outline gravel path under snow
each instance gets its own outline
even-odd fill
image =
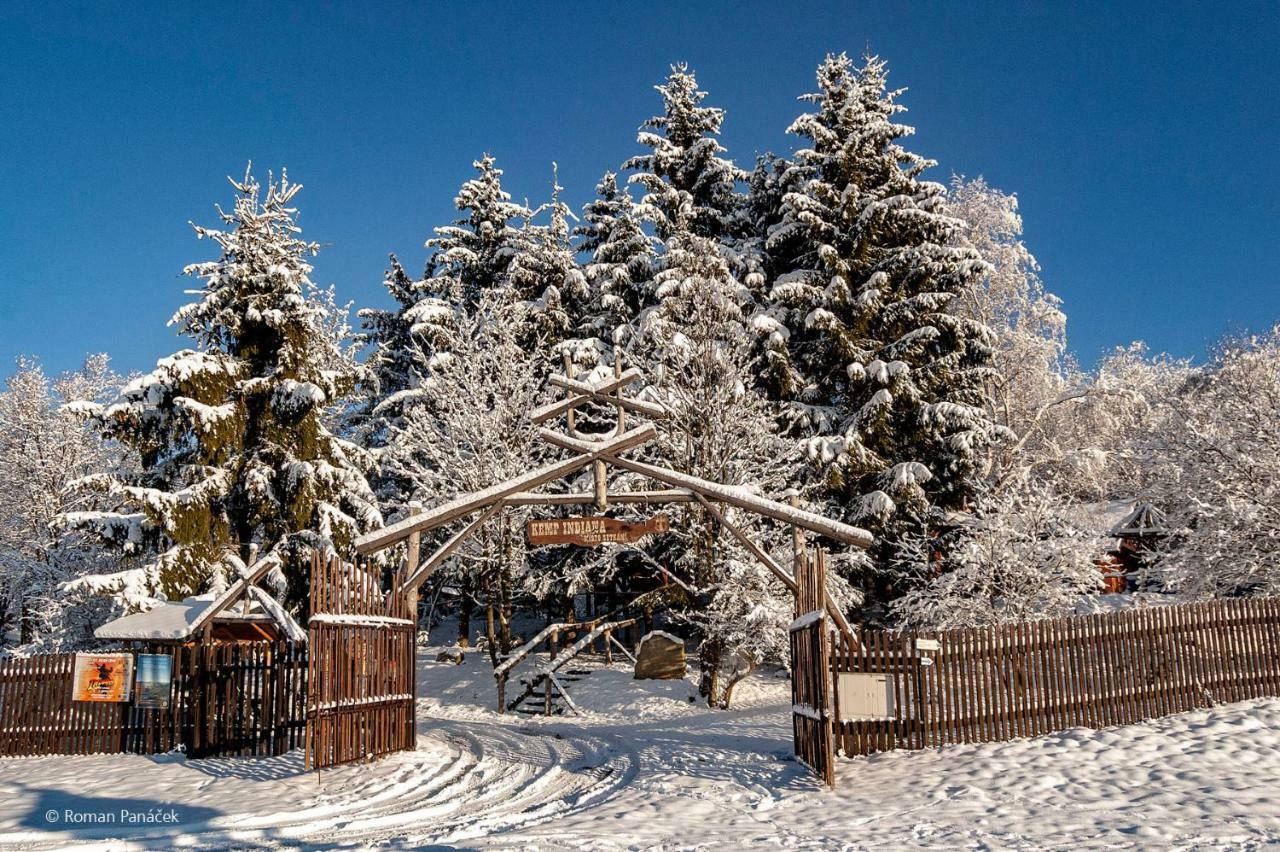
[[[739,710],[718,714],[688,701],[694,687],[688,682],[637,682],[622,668],[598,671],[573,687],[575,700],[590,710],[583,717],[548,719],[492,714],[493,687],[488,664],[475,654],[462,666],[422,662],[419,749],[370,764],[304,774],[300,751],[279,758],[187,761],[177,756],[50,757],[0,760],[0,848],[45,848],[81,844],[106,848],[351,846],[574,849],[901,848],[1115,848],[1280,849],[1280,699],[1230,705],[1134,726],[1098,731],[1080,729],[1032,740],[881,755],[839,762],[837,791],[822,791],[790,756],[787,681],[770,675],[755,676],[739,688]],[[122,826],[118,814],[175,807],[178,826]],[[67,824],[66,811],[117,814],[116,824]]]

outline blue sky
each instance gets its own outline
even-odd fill
[[[0,4],[0,373],[20,354],[38,355],[53,371],[74,367],[88,352],[109,351],[121,369],[142,369],[183,344],[164,323],[184,299],[183,265],[210,256],[210,243],[196,241],[187,222],[213,223],[213,204],[231,199],[225,175],[285,166],[306,187],[299,199],[306,236],[323,243],[314,278],[359,305],[383,302],[380,282],[389,251],[419,270],[429,229],[451,218],[454,193],[479,153],[496,155],[514,195],[541,201],[549,190],[552,160],[574,206],[588,198],[600,174],[636,152],[635,128],[660,105],[653,87],[673,61],[688,61],[727,119],[723,142],[740,164],[794,144],[784,133],[825,52],[873,50],[889,60],[892,83],[905,87],[915,151],[940,161],[933,177],[979,174],[1020,197],[1029,245],[1041,261],[1045,282],[1066,301],[1071,347],[1087,365],[1107,348],[1143,338],[1155,349],[1195,357],[1226,333],[1264,329],[1280,317],[1280,5],[1246,3],[1097,4],[839,3],[353,4],[311,8],[286,4]]]

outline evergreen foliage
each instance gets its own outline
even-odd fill
[[[352,391],[358,376],[335,345],[326,312],[311,281],[309,259],[319,246],[301,239],[292,202],[302,186],[289,183],[285,174],[263,187],[247,172],[243,181],[231,181],[237,193],[232,212],[220,212],[223,229],[194,226],[198,237],[210,239],[221,250],[218,259],[190,265],[185,272],[204,281],[198,300],[180,309],[171,322],[200,346],[160,360],[153,371],[129,383],[113,403],[75,407],[108,438],[137,452],[141,469],[131,476],[108,472],[82,480],[81,486],[125,503],[121,510],[69,512],[61,517],[65,526],[88,532],[126,553],[147,553],[139,567],[78,582],[81,587],[117,595],[130,607],[144,607],[155,599],[177,598],[221,586],[240,572],[255,545],[261,558],[275,562],[274,581],[286,587],[289,603],[305,611],[308,555],[332,546],[346,552],[355,536],[382,523],[378,507],[358,462],[363,451],[331,434],[323,421],[324,410]]]

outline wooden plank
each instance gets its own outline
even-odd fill
[[[431,575],[433,571],[498,511],[503,507],[500,501],[490,506],[458,533],[439,548],[409,576],[404,581],[397,594],[402,594],[407,590],[416,590]],[[418,535],[421,533],[415,532],[410,535]]]
[[[665,489],[622,492],[607,492],[607,503],[620,505],[631,504],[658,505],[672,503],[686,503],[695,501],[694,495],[686,489]],[[543,494],[532,492],[518,492],[503,498],[503,504],[510,506],[538,505],[543,506],[590,505],[596,501],[594,492],[576,492]]]

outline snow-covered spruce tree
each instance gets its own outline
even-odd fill
[[[106,354],[88,357],[82,369],[50,379],[37,362],[23,359],[0,391],[0,647],[22,646],[50,650],[79,647],[92,639],[92,626],[104,615],[102,601],[86,601],[63,593],[62,584],[80,576],[110,569],[111,559],[76,535],[59,535],[52,524],[60,514],[83,507],[81,498],[67,489],[77,478],[122,469],[129,463],[121,448],[108,445],[60,406],[78,402],[99,402],[114,396],[123,380],[110,367]]]
[[[953,244],[959,223],[946,212],[944,187],[920,178],[933,163],[905,150],[898,142],[913,130],[892,120],[904,108],[896,102],[900,92],[886,90],[886,64],[872,56],[858,69],[844,55],[827,57],[818,70],[819,92],[805,97],[816,109],[797,118],[789,130],[811,143],[794,157],[804,179],[785,197],[783,219],[770,233],[770,247],[793,243],[800,248],[770,291],[776,315],[788,331],[787,354],[805,386],[791,401],[798,425],[813,434],[807,445],[810,456],[822,469],[837,512],[879,535],[878,564],[887,568],[896,539],[922,527],[932,507],[959,507],[975,490],[975,470],[985,445],[1001,430],[987,416],[984,384],[991,379],[992,332],[964,312],[958,302],[990,269],[974,249]]]
[[[462,184],[453,202],[462,215],[450,225],[439,227],[425,245],[431,250],[422,279],[412,279],[394,256],[384,283],[395,304],[390,310],[364,309],[358,312],[362,326],[361,343],[373,346],[367,362],[376,380],[363,403],[362,441],[378,458],[394,428],[403,428],[407,411],[420,403],[422,385],[439,357],[450,350],[456,338],[458,317],[474,311],[483,295],[507,283],[509,268],[521,245],[521,233],[516,223],[527,219],[531,212],[512,201],[501,185],[502,171],[487,154],[472,164],[478,174]],[[404,512],[414,483],[402,480],[380,462],[372,479],[385,511],[390,515]]]
[[[588,308],[583,322],[577,330],[577,338],[602,340],[606,345],[626,347],[635,335],[634,323],[643,307],[651,303],[655,240],[646,233],[637,206],[626,188],[618,186],[616,175],[608,171],[596,187],[597,197],[584,207],[582,224],[573,230],[579,241],[576,249],[588,257],[584,270],[590,291]]]
[[[654,385],[647,391],[670,411],[658,448],[661,461],[677,470],[777,498],[798,484],[804,468],[798,444],[776,433],[777,409],[752,387],[751,340],[743,307],[750,297],[733,277],[719,248],[709,239],[684,231],[670,237],[656,279],[659,307],[647,315],[643,330],[650,341]],[[785,660],[787,629],[793,615],[791,594],[703,509],[693,506],[675,521],[667,560],[698,594],[675,617],[692,627],[700,638],[701,692],[714,707],[726,705],[733,680],[720,677],[734,660]],[[791,545],[789,529],[763,524],[751,514],[725,508],[725,515],[786,563]],[[843,600],[849,600],[842,586],[835,584]]]
[[[509,289],[497,289],[482,293],[474,311],[458,310],[455,320],[458,332],[454,346],[434,359],[419,388],[416,403],[407,409],[402,422],[390,424],[390,438],[380,461],[387,474],[413,485],[408,496],[430,507],[465,493],[481,490],[527,471],[543,451],[527,413],[545,399],[547,367],[543,347],[523,345],[530,323],[527,304],[516,301]],[[508,508],[441,568],[441,576],[455,580],[463,595],[458,638],[470,641],[470,617],[477,602],[495,608],[497,641],[504,649],[509,645],[512,593],[524,579],[525,541],[523,534],[525,512]]]
[[[926,534],[912,532],[903,537],[896,552],[896,568],[908,578],[913,588],[890,604],[896,623],[902,627],[942,629],[1016,623],[1073,614],[1087,607],[1102,589],[1102,574],[1093,559],[1106,547],[1091,518],[1063,506],[1060,495],[1024,477],[997,494],[980,498],[965,526],[941,551]]]
[[[658,236],[665,240],[678,230],[686,229],[697,235],[718,240],[730,232],[732,220],[741,201],[735,186],[747,176],[728,159],[721,156],[725,151],[717,139],[725,116],[722,109],[701,105],[707,93],[700,91],[694,74],[684,63],[673,66],[665,83],[655,87],[663,97],[664,114],[647,119],[642,126],[637,140],[652,151],[632,158],[623,167],[634,172],[629,181],[641,185],[645,192],[640,202],[645,217],[654,223]]]
[[[358,311],[362,331],[354,336],[357,344],[370,350],[365,364],[370,377],[350,419],[352,438],[371,452],[375,464],[369,479],[382,505],[388,509],[405,506],[411,485],[388,474],[377,463],[377,457],[389,441],[392,427],[403,424],[405,408],[412,405],[433,357],[448,350],[454,335],[452,306],[432,286],[433,278],[411,278],[394,254],[390,256],[391,267],[384,276],[384,285],[395,304],[391,309],[365,308]]]
[[[1211,363],[1193,372],[1179,391],[1166,397],[1159,425],[1142,437],[1151,463],[1141,496],[1165,512],[1167,532],[1151,562],[1149,578],[1177,593],[1195,597],[1280,594],[1280,415],[1280,325],[1262,335],[1224,343]]]
[[[1022,226],[1017,197],[990,187],[982,177],[967,181],[954,175],[947,198],[947,211],[964,225],[954,234],[953,244],[974,248],[991,267],[978,286],[964,289],[957,303],[966,314],[994,331],[996,341],[991,378],[987,389],[990,417],[1021,438],[1031,430],[1040,407],[1058,397],[1065,389],[1066,318],[1058,298],[1044,289],[1036,260],[1022,241]],[[1007,455],[1014,442],[1002,442],[1006,457],[998,460],[998,469],[1007,469],[1013,462]]]
[[[771,153],[758,158],[756,167],[749,176],[747,196],[735,224],[739,256],[750,256],[750,270],[742,277],[756,304],[751,326],[756,338],[757,381],[772,399],[797,399],[804,387],[804,379],[790,359],[787,306],[773,302],[769,297],[770,284],[781,275],[791,271],[790,264],[800,253],[799,241],[805,234],[799,229],[777,230],[784,217],[784,200],[802,179],[804,173],[787,160]]]
[[[462,184],[454,204],[463,215],[450,225],[436,228],[434,236],[426,241],[426,247],[432,251],[426,270],[427,288],[434,298],[419,311],[410,310],[409,316],[415,325],[445,318],[437,299],[473,310],[483,294],[502,282],[521,242],[518,224],[526,221],[532,214],[525,206],[513,202],[501,183],[502,171],[492,156],[487,154],[472,164],[478,175]]]
[[[551,201],[526,216],[507,273],[507,282],[516,298],[526,303],[529,327],[522,342],[528,345],[547,345],[570,352],[580,364],[588,369],[600,363],[603,345],[595,339],[577,340],[574,335],[586,322],[590,293],[586,278],[570,245],[570,219],[574,215],[560,199],[562,188],[554,177]],[[540,224],[534,220],[544,212],[549,217],[546,225]]]
[[[171,322],[198,343],[200,350],[184,350],[160,360],[153,371],[129,383],[114,403],[77,407],[108,438],[137,452],[141,469],[134,475],[105,474],[85,479],[82,484],[126,505],[121,511],[72,511],[61,518],[68,528],[83,530],[124,552],[148,554],[137,568],[79,581],[80,588],[113,594],[132,608],[220,587],[241,571],[255,544],[261,558],[276,563],[270,579],[285,591],[290,605],[305,613],[309,554],[332,546],[344,551],[357,535],[382,523],[372,492],[355,460],[362,450],[330,434],[323,422],[323,411],[352,390],[356,377],[347,359],[335,350],[331,322],[310,281],[310,262],[319,245],[301,239],[292,202],[300,188],[284,175],[263,187],[249,174],[232,184],[237,192],[233,211],[220,213],[225,230],[194,226],[198,237],[210,239],[221,250],[218,259],[190,265],[185,272],[204,281],[198,300],[180,309]]]

